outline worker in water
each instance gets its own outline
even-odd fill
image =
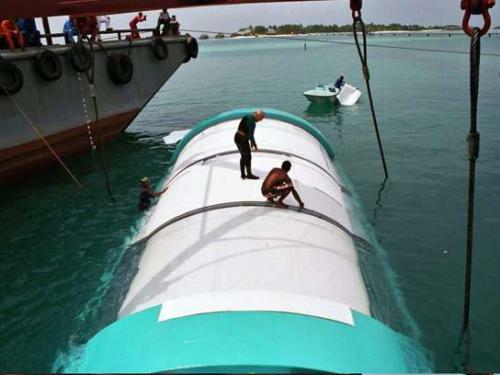
[[[253,113],[246,115],[242,118],[239,124],[238,129],[235,135],[234,140],[241,155],[240,162],[241,179],[259,179],[259,177],[254,175],[251,170],[251,149],[257,150],[257,145],[254,138],[256,123],[262,120],[266,116],[262,110],[258,110]],[[246,173],[244,172],[246,167]]]
[[[341,75],[337,80],[334,85],[336,89],[341,90],[345,83],[344,79],[344,75]]]
[[[291,164],[290,161],[283,161],[281,168],[273,168],[269,173],[263,182],[261,190],[264,197],[266,197],[268,202],[274,204],[278,208],[287,208],[288,206],[282,202],[291,192],[298,203],[301,209],[305,206],[302,201],[291,180],[288,175],[291,168]],[[278,200],[275,202],[275,197]]]
[[[144,16],[142,12],[139,12],[137,16],[136,16],[130,21],[129,25],[131,30],[131,34],[130,37],[132,40],[135,39],[139,39],[141,38],[139,33],[137,24],[140,22],[146,21],[146,16],[145,14]]]
[[[171,27],[170,26],[171,19],[167,9],[163,9],[160,13],[158,18],[156,31],[158,35],[165,36],[169,35]]]
[[[37,47],[42,46],[41,40],[40,33],[37,29],[36,23],[34,18],[19,18],[17,21],[17,25],[23,35],[26,47]]]
[[[168,188],[167,186],[164,190],[163,190],[159,192],[155,192],[151,190],[150,186],[150,182],[148,177],[143,177],[141,180],[141,190],[139,200],[139,209],[144,210],[148,208],[150,206],[152,197],[153,198],[155,198],[163,194]]]
[[[170,22],[170,25],[172,32],[173,35],[176,36],[180,35],[180,24],[177,20],[175,15],[173,15]]]
[[[75,43],[75,41],[74,37],[79,35],[78,34],[78,29],[76,28],[76,24],[73,18],[70,17],[64,24],[63,29],[64,37],[66,45],[67,44],[71,44]]]
[[[19,29],[15,21],[8,19],[3,19],[0,24],[0,34],[5,40],[10,50],[14,51],[16,47],[24,49],[25,43],[24,38],[22,33]]]

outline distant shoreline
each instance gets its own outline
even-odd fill
[[[316,36],[339,35],[339,36],[352,35],[352,32],[342,31],[338,32],[298,33],[281,34],[263,33],[262,34],[256,33],[249,35],[235,35],[236,33],[230,35],[224,34],[219,34],[215,36],[208,36],[208,34],[201,34],[201,39],[233,39],[240,40],[244,39],[267,38],[280,38],[301,37]],[[370,35],[383,35],[387,34],[400,35],[428,35],[432,34],[437,35],[441,34],[446,35],[464,35],[462,30],[431,29],[430,29],[424,29],[420,30],[391,30],[371,31],[367,33]],[[500,34],[499,30],[493,30],[488,34],[499,36]]]

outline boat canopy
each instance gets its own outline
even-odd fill
[[[111,14],[167,8],[177,8],[216,5],[225,5],[253,3],[296,1],[297,0],[2,0],[0,3],[0,15],[4,18],[33,17],[41,17],[60,16],[72,14]],[[311,0],[301,0],[304,1],[313,1]]]

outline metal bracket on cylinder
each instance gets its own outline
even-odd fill
[[[469,133],[466,140],[467,141],[468,155],[469,160],[477,160],[479,156],[480,140],[480,134],[478,133]]]

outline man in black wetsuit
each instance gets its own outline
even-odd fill
[[[165,192],[168,188],[167,186],[163,191],[158,192],[154,192],[150,190],[150,182],[148,177],[145,177],[141,179],[141,190],[139,202],[139,209],[142,210],[148,209],[151,203],[151,198],[155,198],[159,196]]]
[[[238,129],[235,135],[234,140],[241,155],[240,164],[241,179],[259,179],[259,177],[254,175],[251,170],[251,149],[257,150],[257,146],[254,137],[256,123],[262,120],[266,116],[262,110],[258,110],[253,113],[244,116],[240,122]],[[245,167],[246,169],[246,175],[245,172]]]

